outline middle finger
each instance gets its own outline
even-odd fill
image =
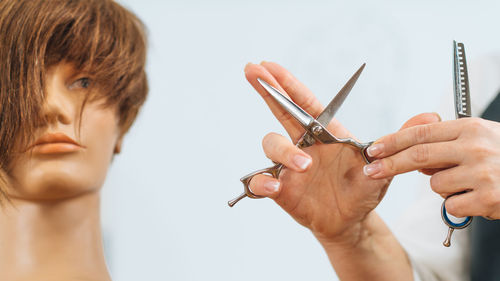
[[[453,194],[468,190],[473,190],[477,184],[477,180],[473,175],[475,172],[471,170],[471,167],[460,165],[455,167],[449,168],[438,172],[431,176],[430,183],[431,187],[433,191],[440,194],[445,197],[451,194]]]

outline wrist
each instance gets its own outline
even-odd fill
[[[375,211],[371,211],[360,221],[347,228],[343,231],[335,235],[325,235],[322,233],[313,233],[316,238],[325,249],[344,249],[348,250],[361,247],[365,245],[377,235],[384,233],[386,228],[384,223],[378,216]]]
[[[316,237],[325,250],[334,269],[341,280],[411,280],[413,275],[410,262],[406,253],[395,237],[382,220],[373,210],[361,221],[340,234],[333,237],[326,237],[321,235],[315,234]]]

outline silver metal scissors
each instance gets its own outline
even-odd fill
[[[471,117],[471,102],[469,88],[468,73],[467,69],[464,44],[453,41],[454,53],[454,70],[453,74],[454,80],[454,91],[455,111],[457,119],[467,117]],[[451,238],[452,234],[455,229],[462,229],[468,226],[472,221],[473,217],[469,216],[464,218],[456,218],[450,219],[450,215],[446,212],[445,204],[446,200],[452,196],[464,193],[462,192],[451,195],[444,200],[441,207],[441,215],[444,222],[449,228],[447,236],[443,244],[446,248],[451,245]]]
[[[349,80],[332,100],[319,116],[315,119],[292,101],[286,97],[276,89],[261,79],[257,80],[269,94],[290,114],[295,118],[306,131],[296,144],[297,148],[303,148],[311,146],[317,141],[321,143],[328,144],[339,143],[352,145],[358,149],[366,162],[370,163],[366,150],[373,142],[361,143],[351,138],[338,138],[329,132],[326,128],[337,111],[340,107],[358,79],[366,64],[363,64]],[[227,202],[231,208],[239,201],[246,197],[257,199],[263,197],[254,194],[249,187],[250,182],[255,175],[262,174],[266,174],[278,178],[284,166],[276,162],[274,166],[255,171],[245,176],[240,179],[244,187],[244,191],[241,195]]]

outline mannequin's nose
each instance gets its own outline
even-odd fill
[[[52,124],[59,122],[63,124],[70,124],[75,111],[71,102],[71,100],[66,91],[64,84],[58,83],[57,79],[50,79],[51,77],[47,80],[45,92],[45,98],[43,106],[43,116],[47,123]]]

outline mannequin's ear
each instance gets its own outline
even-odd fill
[[[114,154],[119,154],[121,151],[123,139],[123,135],[119,137],[115,145],[114,152],[113,150]]]

